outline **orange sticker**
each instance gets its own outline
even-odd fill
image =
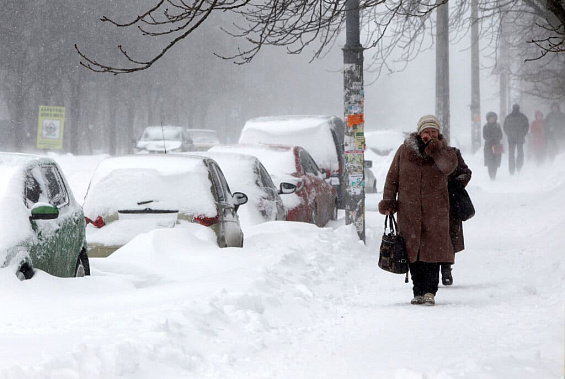
[[[352,127],[356,125],[359,125],[364,123],[364,115],[362,114],[355,114],[351,115],[348,115],[347,117],[348,127]]]

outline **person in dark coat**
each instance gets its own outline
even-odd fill
[[[418,122],[417,133],[410,134],[396,152],[386,177],[383,193],[383,198],[379,203],[379,213],[384,214],[393,214],[398,212],[398,223],[399,233],[405,238],[413,287],[414,297],[410,303],[433,305],[438,288],[440,267],[442,263],[450,264],[454,263],[454,252],[449,233],[449,211],[448,176],[457,168],[457,157],[453,149],[449,148],[443,137],[439,120],[434,115],[425,115]]]
[[[553,103],[551,106],[551,111],[547,115],[544,122],[545,134],[548,145],[547,146],[548,153],[551,160],[558,154],[561,147],[560,145],[565,137],[565,114],[560,111],[560,107],[558,103]]]
[[[484,152],[484,164],[488,169],[489,176],[493,180],[496,178],[497,170],[501,162],[501,155],[500,151],[495,151],[494,147],[500,145],[503,137],[502,129],[497,122],[497,114],[494,112],[488,112],[486,115],[487,123],[483,126]]]
[[[519,173],[523,165],[524,159],[523,145],[525,142],[525,138],[529,130],[529,123],[528,119],[524,114],[520,112],[520,106],[514,103],[512,112],[507,116],[504,122],[503,129],[507,136],[509,161],[509,170],[510,174],[514,174],[517,170]]]
[[[464,160],[459,149],[452,147],[457,157],[458,163],[456,169],[448,176],[448,191],[451,195],[456,190],[460,188],[465,188],[471,179],[472,172]],[[449,233],[454,252],[456,253],[465,249],[463,230],[463,221],[459,219],[455,212],[450,207],[449,222]],[[441,264],[442,285],[453,285],[452,269],[451,264]]]

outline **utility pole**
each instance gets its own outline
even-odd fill
[[[364,169],[364,151],[365,147],[364,126],[364,98],[363,75],[363,48],[360,42],[360,23],[359,0],[346,0],[346,43],[343,49],[344,59],[344,112],[346,125],[344,135],[345,172],[343,176],[345,183],[343,197],[345,204],[345,221],[347,225],[354,224],[360,239],[365,243],[365,195],[364,186],[365,182]]]
[[[479,31],[478,8],[478,0],[472,0],[471,7],[471,37],[472,41],[471,48],[471,110],[472,124],[471,129],[472,153],[476,152],[481,147],[481,122],[480,99],[480,74],[479,51]]]
[[[436,54],[436,115],[439,119],[442,125],[442,133],[447,143],[450,141],[450,103],[449,80],[449,7],[447,2],[437,7],[437,18],[436,33],[437,37]]]

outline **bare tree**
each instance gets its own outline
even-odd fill
[[[338,0],[269,0],[257,3],[246,0],[158,0],[155,4],[129,20],[122,22],[102,16],[101,21],[112,24],[119,28],[136,28],[143,36],[168,38],[162,48],[148,58],[139,58],[140,52],[131,53],[123,44],[118,45],[121,61],[116,64],[107,64],[84,53],[79,47],[75,46],[82,59],[81,64],[94,71],[117,74],[134,72],[148,69],[177,44],[192,34],[208,20],[229,13],[231,16],[221,29],[229,35],[240,39],[241,43],[235,51],[216,53],[221,57],[239,64],[248,63],[266,46],[284,47],[289,54],[300,54],[308,48],[313,60],[323,55],[335,42],[345,23],[345,2]],[[365,48],[380,46],[374,61],[384,61],[396,44],[404,44],[406,57],[413,58],[418,51],[427,22],[434,9],[449,0],[415,0],[411,1],[395,0],[366,0],[359,3],[364,20],[363,32],[366,37]],[[464,0],[458,0],[458,4],[465,4]]]

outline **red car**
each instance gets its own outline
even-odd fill
[[[259,144],[257,145],[220,145],[213,147],[208,151],[215,151],[234,152],[256,156],[264,165],[278,187],[283,182],[296,184],[296,191],[291,195],[284,196],[283,201],[288,211],[287,221],[309,222],[324,227],[329,221],[337,219],[337,194],[334,186],[328,183],[329,175],[321,171],[315,161],[306,150],[298,146]]]

